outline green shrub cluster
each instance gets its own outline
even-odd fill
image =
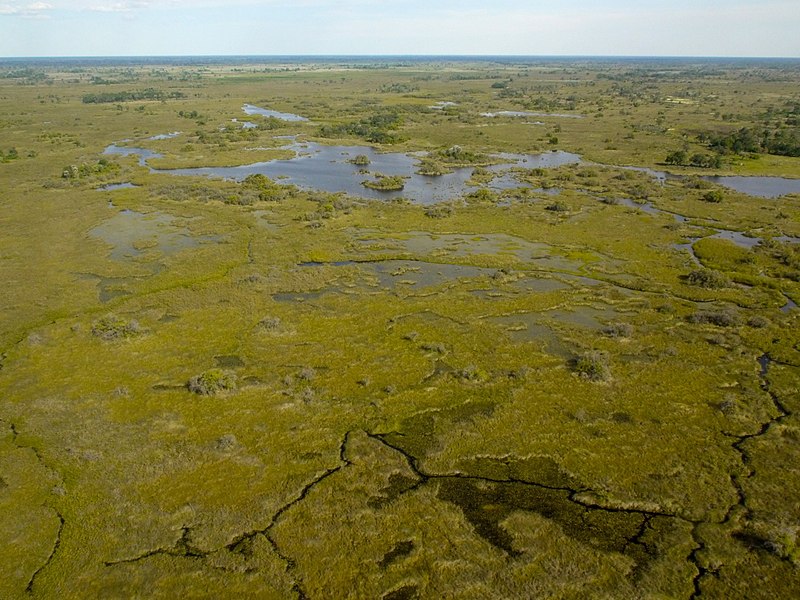
[[[712,289],[726,287],[731,283],[726,276],[718,271],[707,269],[698,269],[690,272],[686,279],[689,284],[699,287]]]
[[[187,388],[192,392],[199,395],[216,395],[220,393],[234,391],[237,387],[235,374],[220,369],[214,368],[193,377],[187,382]]]
[[[73,180],[90,177],[96,175],[104,174],[119,171],[119,165],[104,158],[93,164],[89,163],[83,163],[80,165],[69,165],[62,170],[61,178]]]
[[[359,121],[341,124],[329,125],[323,125],[320,129],[320,136],[330,138],[348,135],[362,138],[369,142],[390,144],[402,141],[402,137],[397,132],[403,122],[402,118],[397,112],[389,111],[377,114]]]
[[[688,317],[689,322],[701,324],[710,324],[722,327],[730,327],[738,324],[738,315],[732,310],[726,309],[717,311],[709,310],[701,310],[696,312]]]
[[[576,357],[573,362],[574,370],[578,375],[591,381],[604,381],[610,379],[610,372],[608,354],[604,352],[596,350],[590,350]]]
[[[110,314],[93,323],[92,330],[92,334],[106,341],[129,338],[142,332],[137,320],[127,320],[121,317]]]

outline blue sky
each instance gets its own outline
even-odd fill
[[[226,55],[231,54],[294,55],[301,54],[435,54],[765,56],[800,57],[800,0],[706,0],[659,2],[623,0],[484,0],[404,1],[332,0],[59,0],[0,0],[0,56]]]

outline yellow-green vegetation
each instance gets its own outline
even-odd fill
[[[0,277],[0,597],[5,598],[643,598],[787,598],[800,596],[800,309],[800,194],[756,198],[699,177],[713,173],[800,177],[800,157],[768,155],[792,135],[800,72],[796,63],[685,63],[400,61],[397,65],[325,63],[194,66],[54,63],[37,79],[0,78]],[[388,201],[295,186],[246,166],[235,179],[174,175],[156,169],[304,160],[304,144],[313,141],[350,148],[342,157],[358,186],[362,167],[390,152],[413,152],[420,174],[459,177],[469,185],[432,204]],[[501,152],[530,155],[554,150],[579,153],[583,162],[551,168],[523,160],[502,168]],[[771,144],[736,150],[737,132],[769,126]],[[309,122],[243,115],[245,103],[301,115]],[[162,155],[102,154],[113,143]],[[376,181],[385,190],[408,181],[393,175]],[[627,166],[671,170],[669,179]]]
[[[393,176],[380,173],[375,173],[374,175],[375,179],[362,181],[362,185],[366,188],[383,191],[398,191],[403,189],[405,185],[403,176]]]

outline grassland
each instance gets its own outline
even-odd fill
[[[788,598],[800,595],[800,422],[800,247],[800,197],[756,198],[698,179],[711,173],[800,177],[800,157],[727,154],[715,170],[663,164],[669,152],[709,153],[699,133],[792,124],[800,81],[797,63],[412,62],[179,66],[37,65],[42,77],[0,66],[0,282],[0,597],[7,598],[692,598]],[[152,172],[151,168],[241,165],[291,156],[284,136],[323,143],[373,146],[383,151],[426,152],[430,173],[474,165],[474,190],[432,206],[299,189],[262,178],[235,181]],[[548,152],[555,149],[580,154],[585,162],[551,169],[510,168],[519,186],[493,189],[492,154]],[[305,116],[308,122],[287,122],[241,113],[245,103]],[[142,165],[137,157],[102,154],[112,142],[161,153]],[[136,99],[143,90],[158,90],[160,101],[83,102],[89,95]],[[663,169],[685,177],[660,181],[629,166]],[[527,111],[540,116],[504,117],[500,111]]]

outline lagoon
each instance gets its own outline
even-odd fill
[[[342,192],[355,196],[386,200],[404,198],[426,205],[457,198],[475,188],[467,184],[472,175],[473,168],[460,168],[444,175],[426,176],[417,174],[419,157],[401,153],[382,153],[367,146],[329,146],[310,142],[304,143],[296,142],[286,147],[296,151],[297,157],[286,160],[276,160],[233,167],[207,167],[156,171],[176,175],[212,176],[240,181],[253,174],[259,174],[304,188],[336,193]],[[488,169],[497,172],[516,166],[550,168],[581,162],[579,155],[558,151],[532,155],[506,154],[498,156],[503,162]],[[381,191],[363,187],[362,181],[372,179],[371,172],[405,177],[404,189],[400,191]],[[350,162],[358,155],[366,155],[370,160],[369,171]],[[505,178],[497,183],[498,189],[522,185]]]
[[[290,144],[284,147],[297,153],[292,159],[275,160],[231,167],[206,167],[152,171],[177,175],[194,175],[218,177],[240,181],[253,174],[259,174],[303,188],[383,200],[404,198],[425,205],[454,199],[477,189],[467,183],[472,175],[472,167],[458,168],[444,175],[428,176],[415,173],[424,154],[385,153],[368,146],[331,146],[310,142],[300,142],[289,136]],[[532,168],[554,168],[571,164],[588,164],[577,154],[561,151],[551,151],[537,154],[516,154],[502,153],[493,156],[501,162],[486,168],[498,175],[490,185],[489,189],[500,190],[525,186],[516,181],[513,174],[503,172],[513,167]],[[754,197],[775,198],[788,194],[800,194],[800,179],[765,176],[702,176],[702,179]],[[361,182],[371,179],[374,173],[404,177],[404,189],[400,191],[375,190],[364,187]],[[139,156],[139,164],[145,167],[149,158],[162,158],[161,154],[148,149],[110,144],[103,154],[134,155]],[[660,182],[683,177],[643,167],[624,166],[620,168],[644,172]],[[366,155],[370,161],[368,170],[351,162],[357,155]],[[247,114],[268,114],[273,117],[276,112],[245,104],[253,111]],[[278,113],[294,120],[307,120],[301,116]]]

